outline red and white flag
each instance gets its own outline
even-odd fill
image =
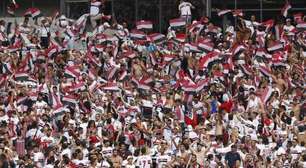
[[[187,52],[189,49],[189,52],[198,53],[200,53],[202,51],[198,49],[198,45],[194,43],[186,43],[185,46],[185,52],[187,48]]]
[[[59,50],[58,46],[55,45],[51,45],[46,51],[45,49],[45,56],[46,54],[48,58],[52,57],[53,55],[54,54],[58,52],[59,52]]]
[[[158,33],[152,33],[154,34],[150,34],[148,37],[151,42],[159,44],[157,43],[161,43],[165,41],[166,39],[165,35]]]
[[[138,30],[147,29],[153,29],[153,25],[151,21],[148,21],[142,20],[137,22],[136,23],[136,27]]]
[[[297,23],[303,22],[302,17],[303,19],[304,14],[302,13],[297,13],[293,15],[294,19],[296,22]]]
[[[273,91],[272,87],[268,86],[264,89],[264,90],[262,94],[261,93],[261,97],[260,97],[262,102],[265,104],[266,104],[266,103],[269,99],[271,96],[273,92]]]
[[[186,20],[182,18],[178,18],[174,19],[171,19],[170,22],[170,26],[173,28],[180,28],[185,26],[186,24]]]
[[[273,52],[278,50],[283,49],[284,46],[283,45],[280,41],[276,41],[267,49],[269,52]]]
[[[186,34],[184,33],[177,33],[175,39],[174,37],[174,41],[181,43],[184,43],[186,40]]]
[[[120,89],[117,83],[115,82],[107,82],[107,83],[101,86],[102,91],[103,90],[114,91],[119,91]]]
[[[237,43],[238,44],[236,44],[231,48],[232,56],[235,56],[241,54],[241,51],[242,53],[245,49],[246,50],[245,46],[241,45]]]
[[[16,0],[11,0],[10,4],[7,6],[7,10],[8,14],[13,15],[15,15],[15,11],[19,8],[19,5],[14,1]]]
[[[130,34],[130,38],[136,40],[145,40],[146,38],[146,34],[143,32],[139,30],[131,30]]]
[[[99,67],[103,66],[102,65],[102,64],[98,58],[96,56],[92,55],[92,54],[89,50],[86,55],[87,57],[88,62],[93,64]]]
[[[291,6],[288,1],[282,9],[281,12],[284,17],[287,17],[288,13],[288,10],[291,9]]]
[[[232,13],[234,17],[240,16],[241,18],[243,15],[243,13],[241,9],[237,9],[232,12]]]
[[[137,53],[135,51],[131,50],[126,50],[128,51],[124,51],[122,54],[122,58],[128,58],[132,59],[136,57],[137,57]]]
[[[221,10],[216,14],[219,16],[225,15],[226,14],[232,12],[232,10],[227,9],[225,10]]]
[[[259,66],[259,69],[262,74],[268,77],[271,77],[272,75],[272,73],[269,67],[263,66]]]
[[[306,22],[301,22],[297,24],[296,27],[297,28],[302,29],[306,29]]]
[[[78,98],[76,96],[72,95],[65,95],[67,96],[63,96],[62,100],[63,104],[68,105],[74,105],[78,103]]]
[[[204,69],[208,67],[208,64],[213,62],[219,59],[220,53],[216,51],[212,51],[207,54],[201,57],[199,61],[199,69],[203,70]]]
[[[267,30],[273,27],[274,23],[274,21],[275,20],[272,19],[268,20],[264,22],[261,23],[262,26],[266,27],[266,31]]]
[[[207,42],[202,41],[198,42],[198,47],[201,49],[209,52],[213,50],[214,48],[214,44],[210,42]]]
[[[78,78],[80,75],[80,71],[79,66],[68,66],[65,68],[64,75],[64,76],[70,78],[74,78],[78,79]]]
[[[27,9],[27,10],[24,15],[26,17],[33,17],[31,18],[35,19],[39,17],[42,16],[41,13],[41,11],[37,8],[31,8]]]

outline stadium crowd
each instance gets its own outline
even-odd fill
[[[148,168],[152,167],[165,168],[276,168],[287,167],[306,168],[305,132],[306,128],[305,82],[306,34],[306,17],[301,13],[290,13],[290,4],[286,4],[282,12],[283,18],[277,21],[272,19],[259,23],[254,16],[246,18],[241,10],[219,10],[218,16],[233,15],[237,21],[224,29],[214,25],[214,18],[203,17],[199,20],[192,20],[191,10],[194,5],[184,0],[179,5],[180,17],[171,20],[167,35],[152,32],[153,23],[141,19],[132,30],[127,28],[130,23],[117,23],[113,17],[104,15],[100,8],[104,1],[92,0],[90,4],[90,13],[82,15],[79,19],[73,20],[57,14],[51,17],[42,17],[38,8],[27,9],[23,23],[0,21],[0,108],[0,167],[30,168],[35,167],[53,168],[62,167],[74,168],[81,167],[98,168],[103,167]]]

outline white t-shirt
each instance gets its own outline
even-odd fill
[[[111,147],[103,147],[102,149],[102,153],[104,157],[108,157],[112,156],[113,150],[113,148]]]
[[[100,7],[102,3],[98,1],[94,2],[91,2],[90,9],[90,15],[94,16],[98,14],[99,14],[100,10]]]
[[[140,156],[138,157],[136,165],[140,168],[150,168],[152,164],[152,157],[148,155],[142,155],[144,156]]]
[[[179,10],[181,14],[181,16],[190,16],[191,14],[191,10],[192,4],[188,2],[182,2],[181,4],[180,2],[179,9]]]
[[[168,164],[171,160],[171,157],[168,155],[160,155],[156,158],[156,162],[158,166],[158,168],[163,168],[163,166]]]

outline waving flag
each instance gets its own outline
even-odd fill
[[[58,52],[59,50],[58,46],[54,45],[52,45],[46,50],[44,51],[46,52],[45,55],[47,55],[48,58],[51,58],[53,55],[54,54]]]
[[[185,49],[189,50],[189,52],[198,53],[202,52],[198,49],[198,45],[194,43],[186,43],[185,45]]]
[[[267,30],[273,27],[274,23],[274,21],[275,20],[272,19],[268,20],[264,22],[261,23],[262,26],[266,27],[266,31]]]
[[[130,33],[130,38],[134,40],[145,40],[146,38],[146,34],[144,32],[137,30],[132,30]]]
[[[294,19],[296,22],[297,23],[303,22],[302,17],[303,19],[303,13],[298,13],[293,15]]]
[[[33,19],[37,19],[37,18],[42,16],[41,11],[37,8],[31,8],[27,9],[27,10],[24,15],[26,17],[32,17]]]
[[[269,46],[267,50],[270,52],[276,51],[282,49],[284,47],[282,43],[279,41],[275,41],[270,47]]]
[[[7,10],[8,14],[13,15],[15,15],[15,11],[19,8],[19,5],[14,1],[16,0],[11,0],[11,1],[7,7]]]
[[[73,106],[75,106],[78,102],[78,100],[76,96],[72,95],[65,95],[67,96],[63,96],[62,101],[64,105]]]
[[[184,43],[186,40],[186,34],[184,33],[177,33],[175,39],[174,37],[174,41],[178,42],[179,43]]]
[[[288,13],[288,10],[291,9],[291,6],[288,1],[282,9],[281,12],[284,17],[287,17]]]
[[[115,82],[107,82],[107,83],[101,86],[102,91],[103,90],[114,91],[120,91],[120,89],[117,83]]]
[[[219,16],[225,15],[226,14],[232,12],[232,10],[227,10],[229,9],[225,10],[221,10],[216,14]]]
[[[158,44],[161,43],[163,43],[166,39],[165,35],[158,33],[153,33],[152,35],[151,33],[148,37],[150,41]]]
[[[216,51],[211,51],[213,52],[210,52],[207,54],[201,57],[199,61],[199,69],[203,69],[202,70],[208,67],[209,64],[219,59],[220,53]]]
[[[306,29],[306,22],[301,22],[297,24],[296,27],[297,28],[302,29]]]
[[[198,45],[199,49],[201,49],[209,52],[213,50],[214,48],[214,44],[210,42],[207,42],[201,41],[197,43],[199,44]]]
[[[269,86],[265,88],[265,89],[261,95],[261,97],[260,97],[262,102],[265,104],[269,99],[271,96],[273,92],[273,91],[272,87]]]
[[[271,77],[272,76],[272,72],[271,71],[268,67],[264,66],[259,66],[259,69],[262,74],[268,77]]]
[[[153,25],[151,21],[148,21],[142,20],[137,22],[136,23],[136,27],[138,30],[147,29],[153,29]]]
[[[65,77],[70,78],[78,78],[80,75],[80,70],[78,66],[68,66],[65,68],[64,75]]]
[[[98,58],[96,56],[92,55],[92,54],[89,50],[86,55],[87,57],[88,62],[100,67],[102,66],[102,64]]]
[[[189,26],[187,27],[189,28],[187,28],[189,32],[192,32],[197,30],[198,31],[203,30],[201,29],[205,26],[199,21],[196,21]]]
[[[186,20],[182,18],[178,18],[170,20],[170,26],[175,29],[184,27],[186,24]]]
[[[236,9],[238,10],[234,10],[232,13],[234,17],[240,16],[241,18],[243,15],[243,13],[241,9]]]

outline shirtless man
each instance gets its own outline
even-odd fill
[[[110,159],[112,163],[114,168],[120,168],[122,164],[123,161],[122,156],[121,158],[118,154],[118,151],[115,149],[113,152],[113,154]]]

